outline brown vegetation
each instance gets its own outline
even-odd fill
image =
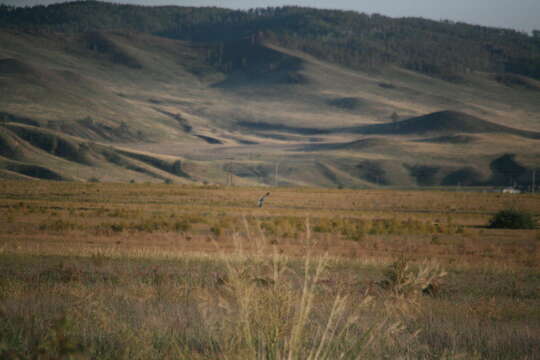
[[[186,358],[203,359],[286,358],[316,359],[347,358],[438,358],[533,359],[540,349],[539,256],[537,230],[503,230],[486,228],[491,215],[512,205],[539,216],[540,199],[532,194],[510,197],[489,193],[275,189],[262,210],[255,205],[263,189],[134,184],[27,182],[2,181],[0,189],[0,358],[68,358]]]

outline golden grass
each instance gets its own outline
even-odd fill
[[[488,217],[503,207],[515,206],[540,214],[539,196],[503,197],[497,194],[415,191],[360,191],[305,189],[274,189],[261,210],[255,204],[263,189],[131,184],[29,182],[0,182],[0,358],[82,358],[297,359],[464,358],[533,359],[540,349],[539,230],[487,230]]]

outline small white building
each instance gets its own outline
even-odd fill
[[[521,192],[521,190],[511,187],[507,187],[509,188],[504,188],[502,191],[503,194],[520,194]]]

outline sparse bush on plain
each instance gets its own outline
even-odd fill
[[[490,220],[488,225],[490,228],[509,229],[536,229],[536,222],[533,215],[531,213],[514,209],[506,209],[500,211],[493,216]]]
[[[402,256],[386,269],[384,273],[385,277],[381,284],[385,288],[389,289],[396,295],[408,297],[413,297],[421,294],[434,296],[439,292],[442,283],[442,279],[447,276],[447,272],[442,269],[439,264],[432,262],[425,262],[413,267],[407,259]]]
[[[60,219],[53,220],[51,219],[40,224],[39,229],[43,231],[60,232],[68,231],[76,229],[80,227],[75,223],[71,221]]]
[[[218,225],[213,225],[215,226],[210,227],[210,231],[213,235],[217,237],[221,236],[222,232],[222,228]]]
[[[110,225],[110,227],[111,231],[116,232],[114,233],[121,232],[124,230],[124,225],[120,223],[114,223]]]
[[[179,220],[174,223],[174,229],[178,232],[185,232],[191,229],[191,224],[188,222],[184,220],[183,221]]]

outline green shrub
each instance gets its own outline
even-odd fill
[[[61,232],[66,231],[74,230],[78,228],[77,224],[73,223],[74,222],[67,221],[60,219],[56,220],[48,220],[39,225],[39,229],[43,231]]]
[[[124,231],[124,225],[120,223],[112,223],[114,224],[110,224],[110,228],[112,232],[120,232]]]
[[[489,224],[489,228],[517,229],[532,229],[536,228],[536,224],[533,215],[527,212],[513,209],[507,209],[500,211],[491,218]]]
[[[219,225],[218,225],[210,227],[210,230],[213,235],[217,237],[221,236],[222,232],[221,226],[220,228]]]
[[[190,230],[191,228],[191,224],[188,222],[184,220],[180,221],[176,221],[174,224],[174,227],[175,231],[180,232],[185,232]]]

